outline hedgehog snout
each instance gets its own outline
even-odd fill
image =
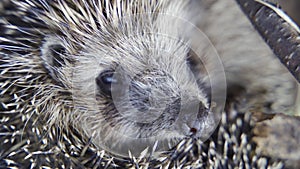
[[[179,130],[187,137],[200,137],[204,127],[206,118],[207,118],[209,111],[209,109],[205,107],[203,103],[195,99],[195,100],[184,102],[186,103],[181,103],[182,105],[181,111],[177,123],[180,128]]]
[[[168,123],[170,125],[175,121],[179,113],[180,109],[180,98],[178,93],[175,92],[179,90],[172,88],[169,86],[176,86],[175,82],[169,79],[169,77],[162,74],[158,76],[150,76],[152,77],[142,75],[133,79],[130,83],[128,90],[128,94],[129,98],[128,103],[131,108],[132,115],[134,115],[130,117],[137,120],[133,120],[137,122],[149,123],[153,123],[154,121],[161,120]]]

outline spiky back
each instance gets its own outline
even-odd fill
[[[0,103],[0,140],[1,144],[0,157],[0,167],[18,167],[31,168],[35,167],[80,168],[92,168],[135,167],[139,166],[156,168],[163,167],[197,167],[230,168],[236,166],[246,167],[251,166],[273,166],[265,157],[252,156],[253,146],[250,140],[249,118],[241,118],[237,116],[231,121],[224,116],[224,120],[212,138],[203,144],[196,140],[183,141],[169,153],[163,154],[158,159],[139,158],[131,157],[131,159],[116,159],[107,152],[96,149],[89,140],[85,139],[71,127],[59,128],[66,124],[55,124],[52,119],[59,119],[59,123],[68,123],[70,116],[66,116],[72,112],[72,98],[70,98],[68,84],[58,84],[50,78],[49,73],[43,65],[43,61],[40,57],[40,47],[44,37],[51,33],[63,35],[65,41],[68,45],[67,50],[71,53],[75,53],[82,45],[82,38],[89,38],[96,32],[104,36],[115,35],[119,28],[122,17],[140,12],[151,12],[160,11],[169,5],[170,1],[95,1],[74,0],[64,1],[59,0],[53,1],[42,0],[36,1],[1,1],[4,10],[1,10],[0,30],[0,90],[1,94]],[[140,15],[133,15],[133,22],[129,22],[127,26],[131,26],[141,20]],[[173,9],[180,9],[181,3],[174,3]],[[274,166],[281,166],[283,164],[274,162]],[[151,21],[156,15],[149,15]],[[43,116],[49,114],[53,116]],[[133,30],[126,28],[127,31]],[[171,12],[167,10],[162,12]]]
[[[134,1],[124,0],[126,1],[115,0],[111,1],[105,0],[98,1],[94,0],[90,1],[76,0],[60,0],[52,1],[42,0],[40,1],[13,1],[13,4],[4,2],[2,3],[7,5],[5,10],[2,14],[3,18],[1,21],[1,35],[6,38],[0,40],[10,45],[4,47],[4,49],[17,51],[17,47],[21,53],[25,51],[31,52],[33,46],[38,48],[41,42],[41,37],[46,36],[50,33],[56,33],[65,36],[67,40],[70,44],[74,43],[70,47],[73,51],[79,47],[74,44],[78,44],[85,37],[89,37],[98,33],[103,37],[110,36],[116,36],[119,31],[123,33],[129,33],[139,28],[133,28],[138,26],[147,30],[147,26],[155,21],[157,13],[165,13],[171,15],[180,16],[184,17],[183,10],[187,2],[175,1]]]

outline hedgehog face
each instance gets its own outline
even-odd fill
[[[130,150],[137,153],[159,140],[163,146],[172,146],[180,139],[187,137],[200,138],[206,131],[210,110],[207,87],[199,80],[203,73],[201,72],[194,72],[199,65],[195,61],[191,64],[193,58],[190,54],[189,49],[180,41],[158,36],[160,35],[153,34],[143,37],[139,37],[141,41],[129,36],[127,40],[122,39],[118,46],[114,46],[114,50],[104,50],[95,46],[95,39],[86,39],[86,47],[77,52],[73,60],[72,76],[71,87],[74,106],[73,122],[78,129],[83,131],[88,137],[92,137],[94,143],[100,147],[119,154],[125,154]],[[62,38],[47,37],[42,52],[46,65],[55,80],[64,79],[57,76],[66,74],[57,72],[60,66],[64,67],[64,62],[58,62],[59,64],[55,64],[61,58],[68,57],[68,54],[58,52],[54,50],[65,51],[62,47],[64,43],[56,43]],[[168,43],[170,48],[159,48],[154,45]],[[130,44],[134,45],[137,49],[124,48]],[[151,39],[159,40],[159,42],[151,41]],[[148,40],[147,46],[142,45]]]
[[[190,137],[200,137],[205,132],[207,118],[210,110],[208,100],[202,84],[198,83],[187,60],[188,56],[187,48],[179,43],[171,42],[170,39],[160,38],[170,44],[175,45],[169,51],[154,47],[144,46],[142,45],[146,40],[154,37],[140,37],[143,41],[135,40],[128,38],[128,41],[124,40],[114,49],[107,53],[101,49],[97,49],[87,45],[86,50],[83,50],[82,55],[77,56],[73,77],[73,94],[76,105],[80,105],[81,111],[80,119],[81,126],[86,134],[90,137],[94,137],[96,144],[107,147],[111,151],[118,151],[122,148],[123,153],[127,153],[128,149],[138,152],[157,141],[159,141],[171,143],[179,138]],[[136,50],[123,48],[131,44],[137,48]],[[149,45],[163,42],[146,43]]]
[[[42,49],[42,59],[46,62],[45,66],[54,80],[68,88],[73,99],[73,112],[65,116],[76,129],[81,132],[88,138],[92,138],[93,143],[99,147],[116,154],[127,155],[129,149],[133,153],[138,154],[143,150],[158,143],[158,150],[167,150],[176,144],[180,139],[188,137],[199,138],[208,137],[217,124],[212,117],[212,111],[210,105],[210,85],[207,81],[208,76],[200,58],[192,54],[191,44],[186,41],[187,37],[186,25],[169,15],[153,13],[146,13],[145,15],[120,18],[116,21],[110,20],[98,27],[94,26],[90,23],[86,24],[71,26],[66,29],[61,29],[59,33],[45,37]],[[68,24],[55,23],[54,26],[60,27]],[[78,34],[79,30],[84,30],[84,33]]]

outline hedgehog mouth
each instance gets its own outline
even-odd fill
[[[183,109],[181,104],[181,99],[178,99],[166,108],[159,118],[150,123],[135,123],[136,127],[140,128],[141,134],[137,137],[142,138],[157,136],[160,136],[162,130],[169,131],[176,131],[176,137],[200,138],[203,131],[206,119],[209,113],[209,109],[205,108],[203,104],[198,104],[198,111],[193,110],[193,109],[188,111]],[[152,133],[147,135],[147,133],[142,131],[149,131],[149,127]],[[174,138],[174,135],[170,136]]]
[[[179,98],[170,104],[166,106],[165,110],[160,114],[160,116],[150,122],[135,122],[135,126],[140,130],[138,137],[139,138],[145,138],[149,137],[158,136],[161,130],[168,130],[172,129],[180,113],[181,105],[180,106],[181,99]],[[143,132],[146,131],[148,132]]]
[[[167,150],[179,143],[181,139],[188,138],[197,139],[201,137],[201,132],[203,132],[206,118],[208,116],[209,110],[204,107],[201,103],[197,108],[197,112],[194,112],[195,109],[187,109],[191,104],[185,105],[181,104],[182,99],[176,99],[175,101],[168,105],[161,115],[158,118],[158,119],[151,122],[144,123],[140,122],[127,122],[130,126],[124,124],[124,120],[119,124],[115,126],[122,127],[108,132],[107,130],[103,131],[102,135],[103,137],[97,140],[105,149],[113,152],[120,155],[126,155],[129,149],[133,153],[138,153],[142,151],[147,147],[155,147],[156,142],[158,145],[157,150]],[[112,139],[116,142],[111,142]]]
[[[150,120],[142,117],[144,112],[138,112],[142,114],[138,116],[133,117],[132,115],[125,117],[126,118],[119,116],[120,119],[119,124],[111,127],[118,126],[119,130],[114,130],[120,132],[118,133],[126,137],[138,139],[142,139],[158,137],[162,137],[171,139],[174,138],[197,138],[201,137],[201,133],[205,130],[203,126],[205,125],[207,116],[209,115],[209,109],[204,106],[201,102],[196,104],[182,104],[182,98],[177,98],[171,103],[165,106],[165,109],[158,114],[160,115]],[[122,126],[131,126],[130,130]],[[116,108],[115,110],[117,113],[118,111]],[[119,112],[118,115],[123,114]]]

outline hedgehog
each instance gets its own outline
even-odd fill
[[[290,112],[295,104],[296,82],[288,72],[282,67],[245,17],[234,18],[242,13],[234,1],[219,1],[209,2],[203,1],[157,0],[153,1],[85,0],[25,1],[1,1],[0,37],[1,117],[1,167],[48,168],[200,168],[269,167],[280,168],[284,166],[283,162],[259,155],[253,155],[255,146],[251,139],[250,114],[241,112]],[[218,17],[221,10],[223,17]]]

